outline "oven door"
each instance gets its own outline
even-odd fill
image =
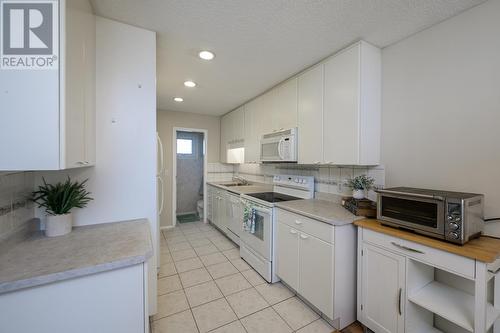
[[[283,161],[283,152],[282,154],[283,138],[275,138],[263,139],[261,141],[261,146],[260,153],[261,151],[260,160],[264,162],[270,162]]]
[[[444,238],[444,230],[445,212],[444,208],[445,202],[440,199],[416,197],[383,193],[379,193],[377,205],[377,218],[384,223],[416,231],[433,236]]]
[[[249,202],[250,206],[255,209],[256,213],[255,222],[255,232],[253,233],[247,230],[242,230],[240,236],[240,240],[244,242],[247,246],[260,255],[268,261],[271,261],[271,253],[272,231],[272,215],[273,213],[272,208],[265,207]]]

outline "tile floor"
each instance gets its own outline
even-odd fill
[[[244,261],[240,258],[237,246],[214,228],[201,222],[194,222],[180,225],[173,229],[162,232],[161,247],[161,267],[158,284],[158,312],[153,318],[152,333],[246,333],[290,332],[307,333],[330,333],[334,329],[281,283],[269,284]],[[363,332],[354,326],[345,331],[352,333]]]

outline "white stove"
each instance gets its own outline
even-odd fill
[[[280,280],[275,274],[274,245],[274,232],[276,224],[274,207],[276,203],[293,200],[310,199],[314,197],[314,177],[279,175],[273,177],[273,192],[268,192],[248,194],[241,195],[241,199],[244,206],[254,210],[255,214],[255,227],[252,231],[244,230],[240,236],[240,256],[246,261],[261,275],[271,284]]]

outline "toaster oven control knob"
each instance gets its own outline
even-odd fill
[[[449,229],[453,231],[454,231],[459,229],[459,225],[456,223],[453,222],[449,223]]]
[[[459,234],[456,232],[450,232],[449,234],[449,238],[454,239],[459,239]]]

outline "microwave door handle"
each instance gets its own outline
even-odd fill
[[[410,197],[417,197],[422,198],[433,199],[443,201],[446,199],[441,196],[412,193],[404,192],[389,190],[381,189],[376,191],[379,193],[385,194],[383,193],[389,194],[400,195]]]
[[[282,149],[284,143],[284,139],[282,137],[279,141],[278,146],[278,155],[281,160],[283,160],[284,159]]]

